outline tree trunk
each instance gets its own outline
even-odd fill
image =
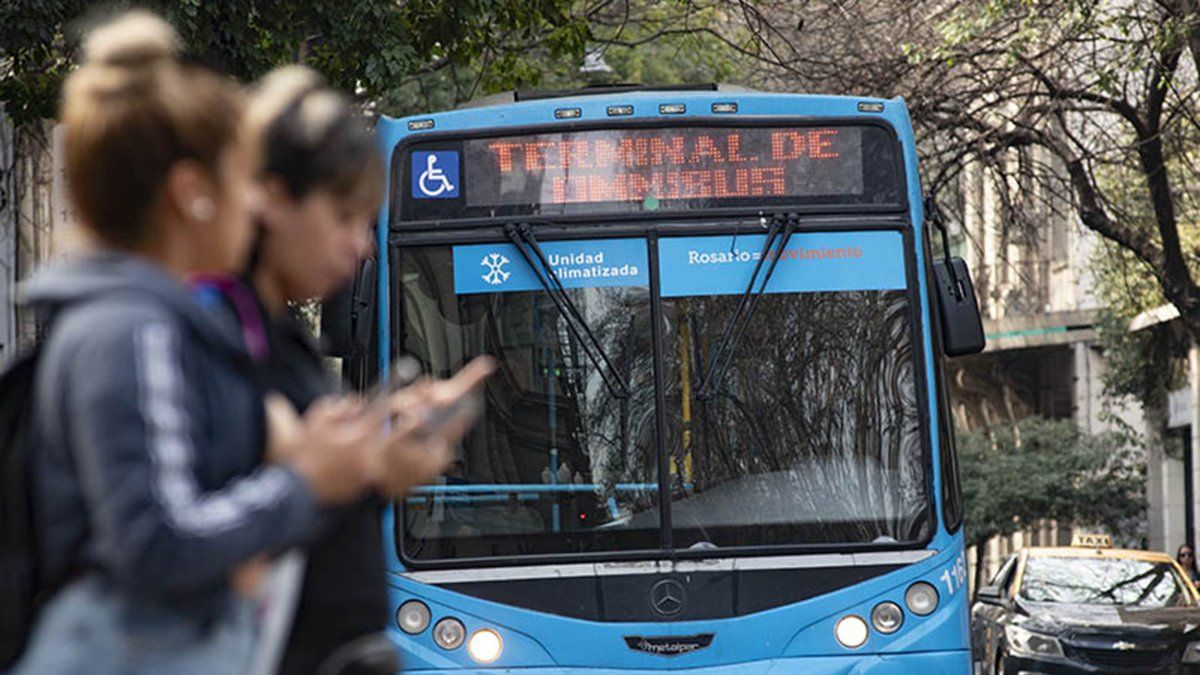
[[[0,363],[4,363],[16,350],[16,318],[12,300],[15,296],[15,286],[18,278],[16,266],[17,218],[14,140],[15,132],[10,120],[0,110]]]
[[[17,280],[26,279],[54,255],[54,223],[64,214],[57,214],[54,194],[55,166],[52,138],[54,123],[49,120],[22,124],[14,130],[13,177],[15,212],[15,250],[13,256]],[[33,312],[24,310],[18,306],[15,312],[18,345],[28,345],[38,336],[39,328]]]
[[[972,590],[971,597],[972,603],[978,591],[978,589],[986,583],[985,573],[986,565],[986,552],[987,542],[974,546],[976,551],[976,555],[974,567],[974,584]]]

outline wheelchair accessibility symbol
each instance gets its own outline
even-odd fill
[[[457,198],[459,194],[459,155],[457,151],[420,151],[412,153],[412,197],[422,199],[444,199]]]

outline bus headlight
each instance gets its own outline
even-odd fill
[[[1055,637],[1034,633],[1019,626],[1009,624],[1005,629],[1007,646],[1011,654],[1022,657],[1040,657],[1049,656],[1064,657],[1061,645]]]
[[[890,634],[896,632],[900,628],[903,623],[904,617],[903,612],[899,606],[892,602],[883,602],[875,606],[871,613],[871,622],[874,628],[879,632],[885,634]]]
[[[924,582],[917,582],[910,586],[905,594],[905,603],[909,611],[919,616],[927,616],[935,611],[939,603],[939,597],[937,591],[931,584]]]
[[[850,649],[855,649],[865,644],[869,635],[869,629],[866,622],[861,618],[855,615],[848,615],[839,620],[835,627],[835,636],[838,642],[843,646]]]
[[[434,641],[442,648],[446,650],[452,650],[461,646],[465,640],[466,634],[465,628],[460,620],[453,618],[446,618],[439,621],[435,626],[433,632]]]
[[[469,653],[474,660],[480,663],[490,663],[498,659],[503,650],[503,643],[499,634],[491,629],[482,629],[475,632],[469,640],[467,648]]]
[[[431,619],[430,609],[422,602],[415,600],[409,600],[401,605],[397,611],[396,620],[399,627],[405,632],[412,635],[419,634],[427,628]]]

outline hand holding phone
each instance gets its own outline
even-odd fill
[[[390,496],[402,496],[414,486],[427,482],[445,471],[451,460],[451,447],[464,436],[482,412],[482,404],[479,398],[482,385],[495,369],[494,361],[488,357],[478,357],[470,362],[450,379],[438,381],[422,380],[402,388],[387,396],[389,411],[392,415],[392,428],[379,462],[379,488]]]
[[[416,401],[406,397],[397,397],[395,412],[412,416],[420,434],[428,437],[441,436],[453,442],[462,438],[483,411],[481,396],[484,382],[495,370],[494,361],[488,357],[476,357],[448,380],[426,382],[422,400]]]
[[[359,498],[373,486],[379,455],[385,439],[378,432],[384,421],[382,411],[368,407],[357,397],[332,396],[317,400],[305,411],[302,427],[289,441],[290,449],[277,451],[279,460],[288,464],[305,479],[318,501],[327,505],[345,504]]]

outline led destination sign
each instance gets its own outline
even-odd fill
[[[605,131],[468,141],[465,152],[469,165],[482,167],[467,189],[467,207],[485,204],[642,202],[648,198],[661,200],[778,197],[806,194],[860,194],[863,186],[860,128],[767,129],[692,129],[611,132]]]
[[[405,219],[540,213],[638,211],[756,204],[811,203],[856,204],[900,203],[894,135],[876,126],[715,127],[698,126],[674,128],[619,128],[478,138],[423,144],[408,154],[404,209]]]

